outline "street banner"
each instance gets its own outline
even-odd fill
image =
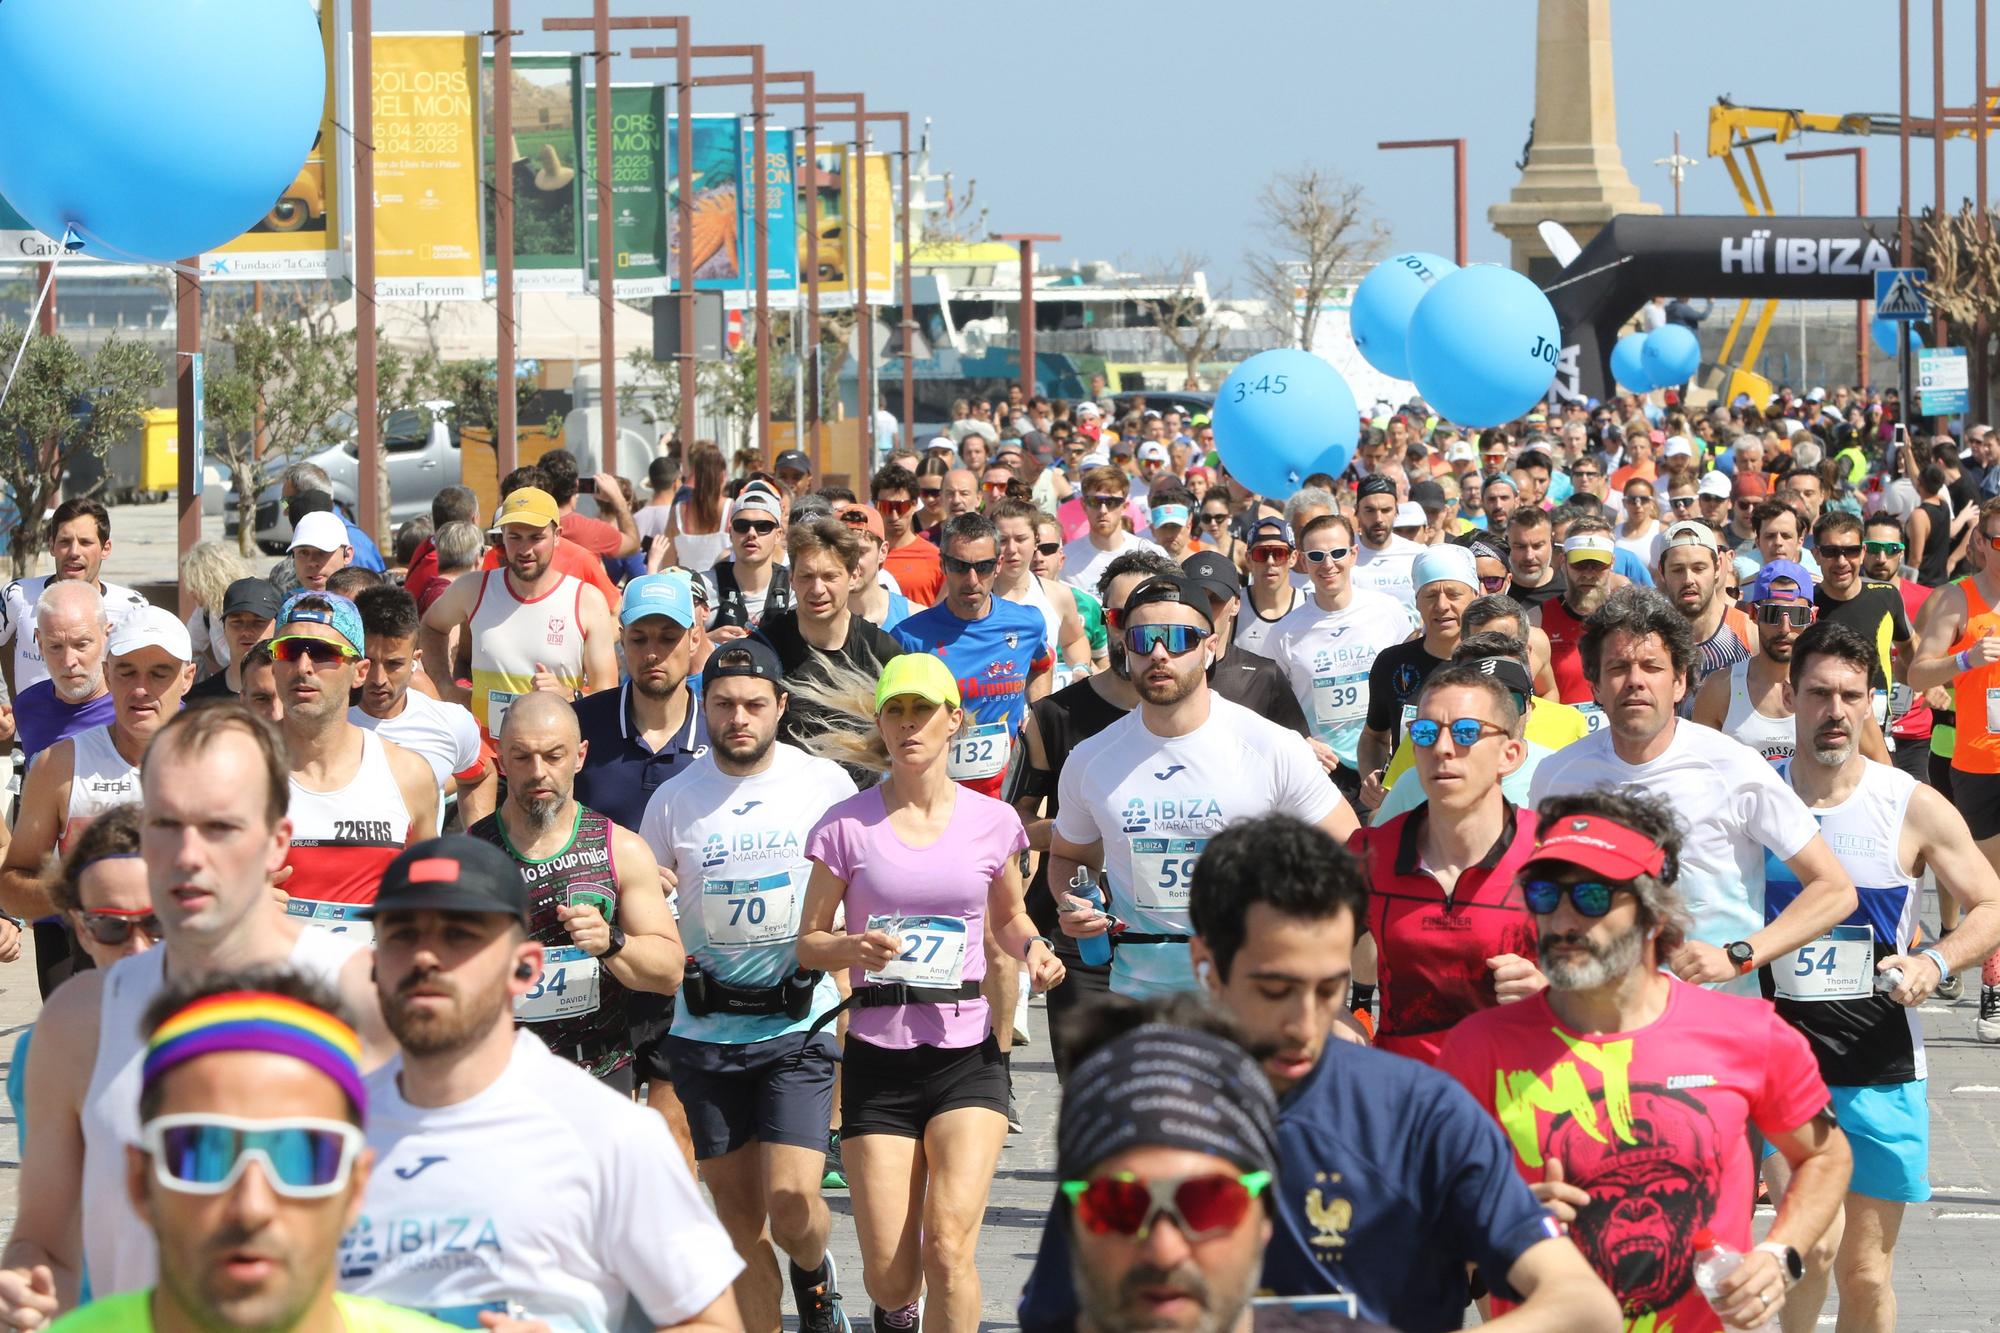
[[[318,16],[325,50],[326,86],[319,131],[295,179],[286,187],[267,214],[244,234],[202,257],[202,278],[212,282],[275,280],[327,281],[347,271],[341,248],[343,222],[341,172],[343,137],[337,126],[337,91],[351,45],[342,39],[342,23],[334,0],[310,0]]]
[[[793,171],[793,134],[789,128],[772,127],[765,130],[765,149],[761,164],[766,176],[766,232],[772,259],[765,279],[769,293],[794,293],[799,284],[797,227],[798,218]],[[746,118],[743,131],[743,177],[741,192],[747,286],[754,290],[759,251],[755,223],[756,175],[760,163],[754,148],[754,131]]]
[[[1921,414],[1927,416],[1956,416],[1969,410],[1969,376],[1967,350],[1962,347],[1924,348],[1918,351],[1916,368],[1917,382],[1916,386]]]
[[[731,115],[695,116],[692,134],[692,212],[691,245],[695,290],[740,291],[744,286],[741,233],[743,218],[740,204],[742,142],[738,117]],[[680,125],[671,122],[666,133],[668,277],[678,287],[680,246],[679,187],[677,171]]]
[[[476,75],[480,37],[463,34],[377,34],[373,37],[373,108],[375,143],[375,221],[378,301],[482,300],[484,293],[479,201],[481,189]]]
[[[21,216],[4,198],[0,198],[0,260],[12,262],[21,260],[46,261],[55,259],[62,251],[59,240],[47,236],[37,230]]]
[[[518,291],[576,292],[584,289],[583,194],[595,192],[596,182],[582,155],[583,79],[581,56],[524,54],[512,57],[512,122],[505,170],[496,165],[496,145],[490,131],[493,84],[493,59],[483,58],[481,68],[482,178],[510,191],[514,205],[515,284]],[[489,296],[496,290],[494,193],[486,191],[481,217]]]
[[[799,224],[798,268],[801,275],[816,269],[820,290],[819,298],[822,308],[839,308],[848,305],[847,276],[846,214],[841,186],[848,150],[843,146],[821,142],[815,144],[814,160],[808,164],[803,145],[794,148],[796,207]],[[806,195],[809,190],[817,195],[817,216],[813,215]],[[817,236],[807,233],[808,220],[817,223]]]
[[[895,214],[888,153],[871,153],[866,156],[866,169],[868,271],[866,277],[869,303],[878,305],[890,302],[894,291],[892,277],[894,264],[900,253],[893,222]],[[856,211],[850,207],[849,216]]]
[[[616,84],[612,87],[613,291],[617,298],[632,299],[669,295],[673,287],[666,271],[667,245],[666,196],[666,89],[654,85]],[[589,258],[590,290],[596,291],[597,273],[597,191],[585,189],[585,248]],[[595,98],[584,103],[584,162],[595,164]]]

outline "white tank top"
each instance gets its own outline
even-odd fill
[[[729,506],[726,500],[721,510],[721,522],[714,533],[693,533],[686,530],[690,511],[686,504],[676,505],[674,513],[675,524],[674,549],[679,566],[696,573],[707,573],[729,547]]]
[[[1748,659],[1731,665],[1729,705],[1722,729],[1726,734],[1755,750],[1768,761],[1775,762],[1792,757],[1796,752],[1796,735],[1794,719],[1791,715],[1773,717],[1756,710],[1749,696],[1747,680]]]
[[[515,698],[531,691],[538,662],[574,690],[583,682],[585,638],[580,624],[580,595],[584,585],[571,575],[562,575],[550,591],[528,602],[521,599],[512,590],[504,568],[484,572],[480,593],[471,618],[472,710],[488,736],[498,736],[506,709]]]
[[[294,902],[372,903],[382,873],[409,840],[411,818],[381,737],[373,730],[362,730],[362,757],[352,778],[341,788],[330,791],[311,791],[295,779],[289,782],[289,814],[294,828],[287,864],[294,868],[294,876],[286,886]],[[309,915],[303,908],[292,915]]]
[[[95,1298],[153,1286],[157,1276],[157,1249],[152,1232],[131,1206],[126,1190],[125,1147],[138,1144],[140,1126],[138,1109],[145,1044],[138,1028],[147,1005],[163,990],[167,948],[156,947],[113,964],[103,975],[97,1052],[80,1117],[84,1151],[80,1198],[84,1257]],[[326,985],[336,985],[340,970],[358,948],[357,943],[310,929],[300,934],[288,961],[291,968]]]
[[[58,850],[66,852],[77,835],[96,817],[119,805],[138,801],[140,797],[138,768],[124,759],[111,739],[108,725],[101,725],[79,733],[72,738],[75,758],[73,775],[64,823],[58,838]]]

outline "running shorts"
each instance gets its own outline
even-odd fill
[[[1968,772],[1954,767],[1951,772],[1951,799],[1965,817],[1972,836],[1978,842],[2000,835],[2000,775]]]
[[[1928,1177],[1930,1138],[1926,1079],[1901,1083],[1869,1086],[1833,1086],[1829,1088],[1837,1122],[1849,1141],[1854,1159],[1849,1190],[1865,1196],[1892,1202],[1923,1202],[1932,1197]]]
[[[755,1142],[789,1145],[824,1152],[828,1144],[836,1066],[841,1057],[832,1034],[796,1032],[759,1042],[736,1044],[698,1041],[669,1034],[659,1040],[658,1051],[685,1111],[697,1160],[716,1158]]]
[[[931,1118],[969,1106],[990,1109],[1004,1116],[1008,1108],[1008,1078],[1004,1058],[990,1032],[980,1044],[962,1049],[920,1045],[909,1049],[884,1049],[850,1035],[845,1049],[842,1095],[843,1141],[874,1133],[921,1139]]]

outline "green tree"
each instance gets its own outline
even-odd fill
[[[159,354],[137,343],[111,337],[88,358],[64,336],[30,336],[12,387],[0,409],[0,437],[14,442],[14,447],[0,451],[0,481],[4,481],[23,520],[16,525],[11,550],[14,577],[27,575],[46,542],[39,517],[59,502],[64,471],[87,458],[103,458],[113,443],[141,427],[152,393],[164,383],[165,373]],[[11,366],[26,331],[18,326],[0,325],[0,366]]]
[[[222,342],[230,354],[228,367],[204,377],[210,455],[229,471],[235,485],[240,549],[247,555],[254,553],[255,508],[264,477],[295,459],[343,438],[353,405],[346,369],[352,358],[352,339],[310,319],[279,321],[252,316],[222,330]]]

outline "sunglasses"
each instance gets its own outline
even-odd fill
[[[1483,591],[1490,594],[1500,592],[1508,580],[1509,575],[1504,574],[1500,575],[1479,575],[1479,581]]]
[[[1816,616],[1816,609],[1811,603],[1766,601],[1756,606],[1756,620],[1760,625],[1771,626],[1786,624],[1793,628],[1803,628],[1812,624]]]
[[[875,508],[885,516],[895,516],[899,517],[909,513],[916,503],[910,499],[899,500],[877,499]]]
[[[1352,548],[1338,547],[1321,550],[1307,550],[1302,552],[1304,559],[1310,564],[1316,565],[1329,561],[1338,561],[1348,557]]]
[[[1584,881],[1566,885],[1553,880],[1529,880],[1522,884],[1523,899],[1531,913],[1547,916],[1555,911],[1566,893],[1578,915],[1593,919],[1602,917],[1610,910],[1613,893],[1621,889],[1630,891],[1629,885],[1607,883],[1600,881]]]
[[[1205,513],[1201,515],[1199,521],[1203,524],[1210,526],[1220,526],[1228,522],[1230,515],[1226,512],[1220,513]]]
[[[918,495],[926,502],[939,499],[943,493],[943,487],[918,487]]]
[[[1274,564],[1288,561],[1292,553],[1291,548],[1284,546],[1258,546],[1251,549],[1249,553],[1250,560],[1255,563]]]
[[[153,1158],[155,1177],[164,1188],[186,1194],[215,1195],[226,1193],[238,1182],[252,1158],[258,1162],[272,1191],[289,1199],[306,1200],[330,1197],[346,1189],[354,1162],[365,1140],[361,1131],[349,1123],[312,1118],[246,1119],[207,1112],[159,1116],[141,1128],[142,1145]]]
[[[1233,1176],[1220,1173],[1176,1178],[1142,1178],[1126,1174],[1087,1180],[1062,1181],[1061,1189],[1073,1207],[1076,1221],[1094,1235],[1114,1234],[1143,1239],[1158,1216],[1167,1215],[1187,1240],[1197,1240],[1225,1233],[1241,1224],[1254,1201],[1269,1187],[1273,1175],[1266,1170]]]
[[[1864,548],[1868,554],[1885,556],[1892,555],[1899,555],[1905,551],[1907,545],[1900,541],[1871,541],[1863,542]]]
[[[1996,551],[2000,551],[2000,534],[1986,533],[1981,533],[1982,538],[1990,548]]]
[[[1008,482],[990,482],[984,484],[984,493],[994,497],[1004,497],[1008,489]]]
[[[1815,550],[1821,558],[1842,559],[1850,560],[1860,558],[1865,544],[1837,545],[1819,544]]]
[[[1629,494],[1625,497],[1627,504],[1650,504],[1654,502],[1654,496],[1650,494]]]
[[[1670,501],[1671,507],[1677,510],[1684,510],[1691,509],[1696,501],[1696,497],[1690,496],[1672,497]]]
[[[738,535],[746,535],[754,533],[759,536],[768,535],[775,531],[778,525],[775,521],[738,519],[731,523],[732,532]]]
[[[1063,547],[1061,542],[1043,542],[1037,544],[1036,551],[1043,556],[1050,556],[1060,553]]]
[[[1211,635],[1212,630],[1183,624],[1130,626],[1122,631],[1124,644],[1130,654],[1143,657],[1150,656],[1155,648],[1164,644],[1169,655],[1177,657],[1192,651]]]
[[[982,578],[991,576],[997,568],[997,558],[989,558],[977,561],[968,561],[945,554],[941,559],[942,569],[947,573],[960,575],[973,573]]]
[[[317,668],[358,661],[361,655],[348,647],[325,640],[300,637],[275,639],[270,646],[274,660],[292,664],[309,659]]]
[[[1602,477],[1602,473],[1594,469],[1572,469],[1570,473],[1572,481],[1592,480]]]
[[[1427,749],[1435,746],[1447,729],[1454,744],[1460,748],[1469,748],[1488,734],[1499,735],[1504,734],[1504,728],[1477,718],[1458,718],[1446,724],[1430,719],[1420,719],[1409,723],[1408,734],[1414,746]]]
[[[163,936],[159,917],[150,909],[123,911],[110,909],[82,910],[79,914],[84,928],[97,943],[110,947],[122,946],[128,942],[135,931],[145,934],[150,940],[157,941]]]
[[[1105,494],[1092,494],[1085,497],[1086,506],[1100,508],[1122,508],[1126,503],[1127,497],[1119,495]]]
[[[865,511],[858,509],[851,509],[841,512],[840,517],[842,522],[852,527],[864,527],[867,522],[867,515]]]

